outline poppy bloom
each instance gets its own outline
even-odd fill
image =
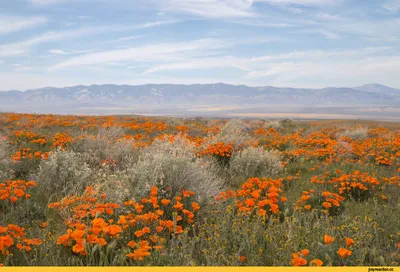
[[[139,231],[135,231],[134,234],[136,237],[140,237],[144,235],[143,231],[141,230],[137,230]]]
[[[12,239],[10,235],[5,235],[7,236],[0,236],[0,251],[2,251],[7,247],[9,247],[13,245],[14,244],[14,240]]]
[[[261,208],[260,208],[258,212],[260,216],[263,216],[267,214],[266,210],[265,210]]]
[[[323,261],[319,259],[314,259],[310,261],[310,265],[313,266],[313,265],[317,266],[321,266],[323,265]]]
[[[9,228],[0,226],[0,234],[5,233],[8,229]]]
[[[134,248],[135,247],[137,243],[134,241],[130,241],[127,245],[132,248]]]
[[[96,244],[103,246],[105,246],[107,243],[105,239],[103,238],[100,238],[96,239]]]
[[[301,252],[301,254],[305,257],[307,257],[309,254],[309,250],[307,249],[303,249]]]
[[[158,250],[158,251],[162,249],[164,247],[161,245],[157,245],[153,246],[153,249]]]
[[[62,235],[58,237],[56,242],[57,244],[61,244],[65,246],[66,246],[69,241],[70,236],[69,234],[65,234],[63,235]]]
[[[181,202],[177,202],[173,207],[174,207],[174,209],[178,210],[182,210],[183,208],[183,204]]]
[[[352,251],[344,248],[340,248],[337,252],[340,256],[342,259],[346,259],[347,258],[351,255],[352,255]]]
[[[305,266],[307,264],[307,260],[306,260],[303,258],[299,257],[295,257],[292,262],[293,264],[293,266]]]
[[[157,232],[162,232],[163,231],[163,227],[161,226],[157,226],[156,229]]]
[[[107,234],[111,236],[114,236],[120,233],[121,231],[122,233],[122,228],[120,226],[116,225],[111,225],[107,227]]]
[[[332,207],[332,204],[328,202],[323,202],[323,204],[322,204],[324,208],[328,209]]]
[[[306,205],[303,207],[307,210],[310,210],[311,209],[311,205]]]
[[[158,188],[156,187],[151,187],[151,190],[150,195],[153,196],[157,196],[158,192]]]
[[[349,247],[350,247],[354,244],[354,240],[350,238],[347,238],[346,236],[346,246]]]
[[[256,204],[255,203],[254,199],[253,199],[249,198],[251,199],[246,199],[244,202],[244,204],[248,207],[252,207]]]
[[[72,251],[75,253],[79,253],[83,251],[84,251],[84,245],[82,240],[78,242],[73,246]]]
[[[247,257],[245,256],[241,256],[240,255],[239,260],[242,262],[246,261]]]
[[[326,234],[324,236],[324,243],[327,245],[331,244],[335,239],[332,237]]]
[[[196,202],[192,202],[192,205],[193,211],[196,211],[200,209],[200,207]]]

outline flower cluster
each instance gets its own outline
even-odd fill
[[[37,238],[29,239],[27,238],[27,234],[25,229],[17,225],[10,224],[6,226],[0,226],[0,253],[4,256],[10,255],[10,251],[14,246],[18,250],[22,250],[29,253],[32,249],[31,245],[32,246],[43,244],[41,240]]]
[[[238,212],[242,212],[251,214],[254,209],[261,216],[266,216],[269,214],[275,214],[279,212],[279,205],[286,202],[287,198],[280,195],[282,192],[282,185],[283,179],[276,179],[278,180],[263,178],[262,179],[256,178],[249,178],[246,182],[242,184],[242,188],[236,191],[229,190],[220,194],[216,199],[221,200],[234,199],[236,207],[238,208]]]
[[[152,187],[148,198],[144,198],[139,202],[132,200],[125,201],[123,207],[106,201],[107,196],[88,187],[83,196],[78,197],[72,196],[65,198],[59,202],[49,204],[49,208],[53,208],[62,214],[68,214],[65,223],[68,229],[66,233],[58,237],[57,243],[71,249],[73,253],[85,256],[90,246],[95,245],[102,247],[114,240],[123,248],[127,246],[133,250],[126,256],[134,260],[142,260],[154,250],[158,251],[162,249],[164,244],[171,234],[179,234],[194,223],[195,214],[201,207],[193,200],[194,192],[183,190],[180,196],[176,196],[173,201],[160,197],[158,187]]]
[[[23,180],[9,180],[4,183],[0,183],[0,200],[6,201],[9,200],[12,204],[18,201],[18,199],[29,199],[32,195],[26,192],[30,187],[36,187],[37,185],[35,181],[29,181],[27,182]]]
[[[323,265],[323,261],[319,259],[312,259],[309,261],[306,259],[310,259],[309,255],[310,251],[308,249],[304,249],[299,252],[296,252],[292,254],[292,265],[295,266],[304,266],[308,264],[308,262],[310,266],[321,266]]]
[[[210,144],[205,150],[201,151],[198,155],[200,158],[200,156],[213,155],[219,157],[230,157],[233,150],[233,145],[232,143],[228,144],[222,142],[218,142],[214,144]]]

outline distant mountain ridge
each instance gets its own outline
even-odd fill
[[[262,107],[276,107],[280,105],[292,107],[400,107],[400,90],[377,84],[368,84],[363,86],[351,88],[336,88],[332,87],[320,89],[294,88],[284,88],[268,86],[262,87],[251,87],[244,85],[233,85],[218,83],[216,84],[194,84],[190,85],[174,84],[119,85],[108,84],[104,85],[80,85],[60,88],[48,87],[23,91],[10,91],[0,92],[0,111],[51,112],[57,113],[62,112],[72,112],[77,109],[95,112],[97,109],[112,112],[113,107],[118,113],[124,109],[129,110],[149,108],[159,109],[166,108],[186,108],[190,111],[197,107],[211,105],[215,107],[222,107],[228,105],[242,105]]]

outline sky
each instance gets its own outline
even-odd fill
[[[353,87],[371,83],[378,83],[400,89],[400,0],[112,0],[0,0],[0,90],[23,90],[52,86],[56,87],[97,84],[125,84],[170,83],[179,84],[216,83],[220,82],[237,85],[318,88],[331,86],[338,87]]]

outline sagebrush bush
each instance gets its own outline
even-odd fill
[[[345,137],[350,138],[353,140],[364,140],[368,135],[368,128],[364,127],[357,127],[352,129],[348,128],[337,134],[338,138]]]
[[[281,129],[283,125],[282,122],[275,120],[273,121],[267,121],[262,124],[262,127],[266,129],[271,128],[273,128],[277,130]]]
[[[231,159],[229,169],[231,180],[240,183],[248,178],[253,177],[273,177],[282,171],[281,158],[280,153],[274,150],[268,151],[262,148],[258,147],[247,147],[240,152],[234,153]]]
[[[38,187],[42,194],[45,195],[51,199],[60,197],[82,191],[93,182],[93,172],[80,155],[72,151],[67,151],[57,150],[50,155],[48,159],[41,161],[39,168],[34,178],[38,182]]]
[[[92,167],[98,167],[105,163],[108,163],[112,165],[118,170],[125,169],[135,161],[138,156],[138,151],[133,150],[133,140],[122,138],[124,134],[124,130],[119,127],[113,127],[109,128],[101,128],[95,136],[84,135],[82,140],[79,141],[71,146],[72,150],[81,154],[81,158]]]
[[[243,120],[237,119],[231,119],[223,126],[221,128],[219,133],[208,138],[206,141],[207,144],[213,144],[219,142],[232,143],[235,148],[239,148],[247,143],[252,140],[248,133],[250,130],[250,126],[246,124]]]
[[[0,134],[0,181],[3,181],[10,178],[11,177],[12,169],[11,171],[12,162],[9,156],[8,147],[9,149],[8,144],[6,138]]]
[[[164,188],[170,188],[171,198],[183,189],[195,191],[201,202],[205,202],[219,193],[222,187],[222,182],[216,175],[212,167],[196,157],[195,146],[189,143],[184,138],[178,137],[171,142],[168,140],[159,140],[149,147],[142,150],[138,161],[134,167],[129,187],[132,195],[137,195],[147,190],[152,186],[158,186]]]

